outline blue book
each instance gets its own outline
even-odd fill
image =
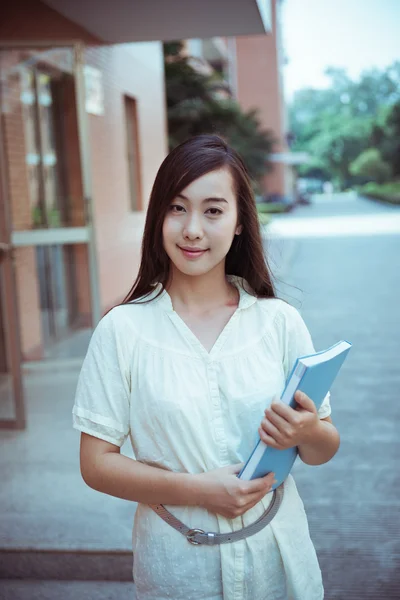
[[[340,341],[329,349],[310,355],[298,358],[288,379],[280,400],[293,408],[297,406],[294,395],[297,390],[302,391],[313,400],[318,410],[336,377],[352,345],[346,341]],[[273,489],[280,485],[288,476],[298,455],[298,447],[281,450],[267,446],[260,438],[253,451],[237,477],[247,481],[264,476],[271,472],[275,473],[276,484],[274,484]]]

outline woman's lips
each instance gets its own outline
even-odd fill
[[[186,258],[190,260],[194,260],[204,255],[208,250],[209,249],[201,250],[193,250],[185,249],[181,247],[178,246],[182,253],[185,257]]]

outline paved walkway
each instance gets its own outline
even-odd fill
[[[325,199],[273,221],[282,225],[280,237],[272,233],[269,247],[276,271],[284,282],[279,284],[281,294],[301,310],[313,336],[316,349],[322,349],[344,337],[355,345],[332,391],[333,418],[341,433],[342,441],[340,452],[329,464],[318,467],[307,467],[299,462],[295,468],[295,476],[309,516],[310,527],[324,574],[327,600],[394,600],[400,596],[400,546],[398,532],[400,517],[398,462],[400,448],[398,431],[400,372],[398,365],[400,346],[398,311],[400,292],[399,233],[387,230],[373,236],[368,228],[356,235],[338,226],[334,235],[303,235],[305,223],[331,216],[344,225],[350,215],[358,215],[361,229],[367,213],[382,221],[382,213],[398,220],[400,210],[344,196]],[[32,372],[25,375],[28,427],[25,432],[0,432],[0,470],[2,485],[0,489],[0,577],[33,579],[34,583],[8,581],[0,595],[5,600],[48,599],[133,597],[131,579],[131,529],[136,505],[95,492],[84,484],[79,474],[78,433],[71,429],[71,409],[77,374],[71,363],[68,368]],[[88,579],[109,581],[99,592],[98,584],[83,582]],[[46,581],[52,579],[77,580],[74,584]],[[290,223],[290,236],[283,234],[284,222]],[[122,452],[133,455],[126,444]]]
[[[330,463],[317,467],[309,467],[297,462],[295,477],[309,517],[310,528],[323,570],[327,600],[392,600],[400,598],[400,487],[398,461],[400,450],[399,424],[400,420],[399,389],[400,324],[399,319],[400,275],[400,229],[393,231],[391,224],[400,224],[400,209],[369,201],[338,197],[298,211],[291,218],[290,226],[292,247],[284,278],[287,285],[281,285],[283,295],[300,310],[311,331],[317,351],[343,339],[353,342],[351,353],[332,389],[332,417],[341,435],[341,449]],[[349,217],[351,213],[360,222],[357,231],[349,232]],[[371,233],[371,219],[380,226],[385,220],[389,227]],[[317,225],[322,218],[325,222],[332,216],[330,233]],[[304,237],[304,224],[314,234]],[[288,225],[281,219],[281,231]]]

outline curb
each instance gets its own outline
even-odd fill
[[[0,579],[18,580],[22,579],[41,580],[97,581],[132,582],[133,555],[132,551],[114,551],[110,550],[100,551],[72,550],[42,549],[38,550],[25,548],[16,548],[14,549],[0,549]]]

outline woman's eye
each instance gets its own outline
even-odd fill
[[[211,212],[209,213],[213,216],[217,216],[221,214],[222,214],[222,210],[221,210],[217,208],[211,208],[206,212]]]
[[[179,205],[171,205],[170,208],[171,211],[176,213],[180,213],[180,212],[184,211],[184,207],[183,207]]]

